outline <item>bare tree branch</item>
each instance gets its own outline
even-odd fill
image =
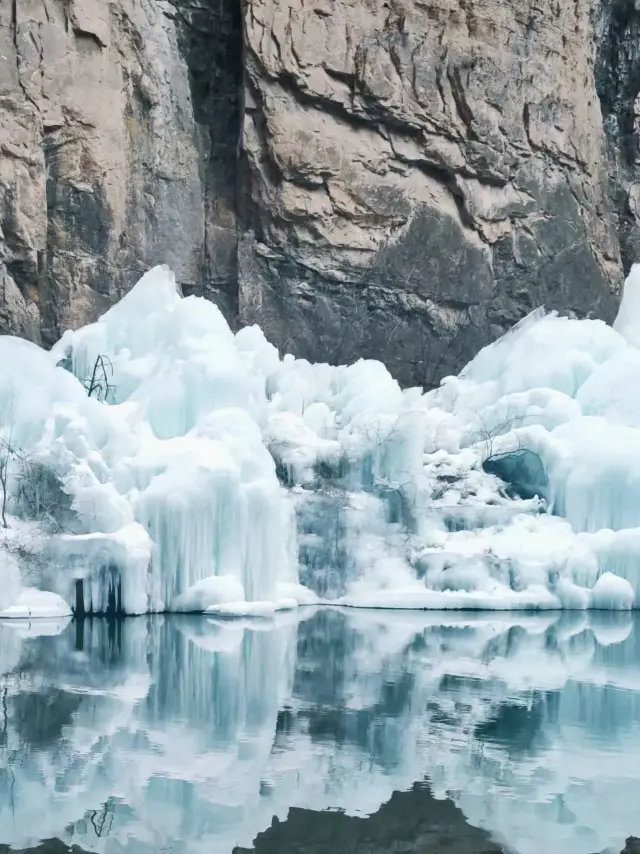
[[[99,354],[96,358],[92,371],[91,378],[87,377],[83,383],[89,397],[93,397],[104,402],[108,401],[109,395],[114,391],[114,386],[109,383],[108,374],[113,377],[113,366],[109,358],[105,355]]]

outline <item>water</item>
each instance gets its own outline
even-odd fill
[[[460,854],[595,854],[621,851],[626,837],[640,832],[640,618],[616,614],[508,615],[399,613],[326,609],[287,615],[273,623],[243,623],[172,617],[25,626],[0,624],[0,846],[58,854],[75,845],[75,852],[182,852],[186,854],[420,852]]]

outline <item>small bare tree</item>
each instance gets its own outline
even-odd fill
[[[109,383],[109,377],[113,377],[113,366],[109,358],[105,355],[99,354],[94,363],[91,376],[86,378],[84,382],[84,386],[89,397],[93,397],[104,402],[108,401],[109,395],[114,391],[114,386]]]
[[[51,531],[60,531],[60,524],[57,519],[57,512],[65,503],[66,496],[61,487],[61,480],[56,472],[48,465],[34,458],[16,444],[13,439],[13,426],[11,422],[7,433],[0,438],[0,486],[2,493],[0,504],[0,521],[5,530],[9,528],[8,518],[10,491],[12,492],[12,502],[19,513],[29,519],[46,522]]]
[[[31,457],[23,452],[17,450],[15,454],[16,464],[15,478],[16,482],[16,502],[22,513],[28,518],[46,523],[50,532],[55,533],[59,532],[62,527],[58,517],[60,509],[65,509],[69,499],[62,489],[61,479],[51,466]]]
[[[546,471],[540,455],[535,451],[523,444],[522,437],[515,433],[513,446],[497,450],[494,443],[498,438],[507,434],[524,425],[530,416],[517,416],[500,423],[489,429],[484,427],[473,437],[477,443],[484,443],[484,450],[482,454],[482,466],[485,471],[496,475],[509,484],[517,488],[514,474],[526,471],[531,481],[542,483],[546,476]],[[528,487],[523,481],[520,486]]]
[[[4,432],[0,434],[0,488],[2,488],[2,501],[0,509],[0,516],[3,528],[6,529],[9,527],[7,520],[7,513],[9,494],[9,483],[12,465],[16,451],[14,444],[13,433],[14,422],[12,417],[13,405],[13,399],[11,398],[8,409],[8,415],[7,426]]]
[[[8,528],[7,515],[9,468],[12,452],[10,443],[5,439],[0,439],[0,487],[2,490],[2,501],[0,511],[2,526],[6,529]]]

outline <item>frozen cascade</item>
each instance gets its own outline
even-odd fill
[[[351,605],[442,608],[627,608],[640,604],[640,410],[636,389],[640,355],[636,347],[640,326],[640,266],[633,267],[614,329],[599,321],[573,320],[537,309],[493,345],[484,348],[459,376],[446,378],[439,389],[425,395],[413,388],[403,392],[378,363],[362,362],[342,369],[296,362],[270,379],[272,402],[280,411],[270,418],[266,437],[288,484],[303,486],[297,498],[301,532],[301,579],[318,587],[318,557],[333,559],[323,585],[333,591],[341,578],[340,600]],[[318,489],[325,499],[333,493],[333,512],[326,515],[330,536],[318,537]]]
[[[276,477],[274,461],[262,441],[260,423],[265,414],[264,371],[279,360],[276,352],[256,328],[233,336],[217,308],[204,300],[181,299],[170,271],[158,267],[143,278],[132,292],[95,324],[65,335],[51,354],[15,338],[0,338],[0,361],[20,367],[0,380],[0,421],[15,445],[57,473],[69,498],[69,511],[60,532],[49,541],[47,581],[74,604],[80,589],[84,611],[140,613],[167,610],[200,610],[233,600],[239,613],[246,605],[266,600],[272,607],[289,606],[298,594],[292,502]],[[81,383],[93,376],[99,363],[102,372],[94,385],[99,393],[89,398]],[[60,361],[79,378],[56,364]],[[15,497],[16,516],[21,509]]]
[[[0,430],[22,456],[11,460],[9,508],[14,546],[4,558],[14,580],[0,607],[9,608],[21,594],[15,567],[24,562],[23,529],[38,541],[32,550],[45,558],[38,583],[87,611],[136,613],[171,610],[264,614],[321,596],[352,605],[409,608],[627,609],[640,604],[640,403],[636,388],[640,358],[640,267],[633,266],[614,328],[600,321],[567,319],[539,308],[434,391],[402,390],[381,363],[369,360],[336,367],[280,356],[255,326],[233,334],[216,307],[202,298],[182,297],[168,268],[156,267],[96,323],[65,334],[51,353],[11,337],[0,338],[0,362],[16,367],[0,376]],[[44,518],[34,520],[25,490],[24,458],[55,493]]]

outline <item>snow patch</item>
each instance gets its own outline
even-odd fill
[[[71,610],[65,600],[55,593],[43,591],[32,588],[23,588],[12,605],[0,611],[0,620],[54,620],[58,618],[71,616]]]

